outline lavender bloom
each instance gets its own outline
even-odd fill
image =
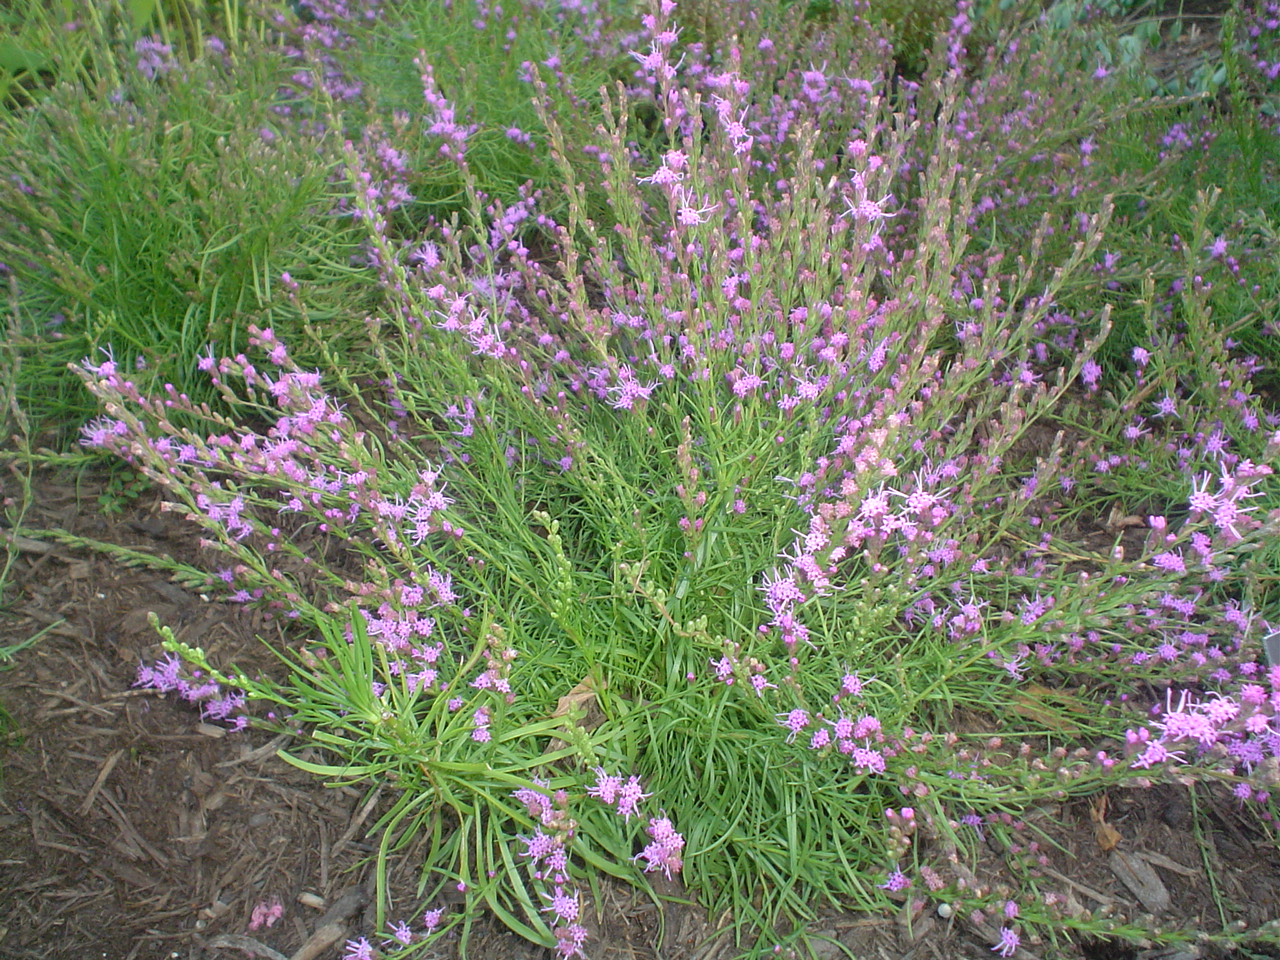
[[[801,709],[794,709],[785,714],[779,714],[777,718],[780,725],[784,726],[789,732],[787,743],[793,742],[797,734],[808,726],[810,722],[809,714]]]
[[[1006,958],[1013,957],[1020,947],[1021,943],[1019,935],[1012,929],[1008,927],[1001,927],[999,931],[999,942],[990,949],[1000,956]]]
[[[617,813],[627,821],[636,811],[639,803],[652,795],[643,793],[641,785],[638,777],[632,776],[621,787],[618,792],[617,803]]]
[[[135,43],[134,50],[137,55],[136,67],[138,71],[146,80],[151,81],[157,77],[175,71],[178,66],[173,57],[171,47],[152,36],[140,37]]]
[[[579,895],[577,891],[567,892],[561,886],[556,886],[547,907],[543,907],[543,912],[550,912],[554,914],[557,920],[567,923],[573,923],[577,921],[580,910]]]
[[[899,892],[911,886],[911,881],[899,868],[895,867],[890,873],[884,883],[879,885],[881,888],[893,893]]]
[[[672,872],[680,872],[683,863],[681,854],[685,843],[683,836],[674,830],[670,820],[665,818],[651,818],[647,830],[652,840],[637,858],[645,861],[644,872],[662,871],[667,879],[671,879]]]
[[[389,927],[391,928],[389,932],[391,939],[388,943],[389,946],[398,947],[410,945],[414,938],[413,933],[406,922],[402,920],[397,922],[387,921]]]

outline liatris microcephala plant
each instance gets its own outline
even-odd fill
[[[920,891],[982,911],[1005,901],[962,855],[981,829],[1018,831],[1018,810],[1157,777],[1192,742],[1219,767],[1194,769],[1235,785],[1266,776],[1271,708],[1266,688],[1173,700],[1152,730],[1136,725],[1116,682],[1230,686],[1249,672],[1263,622],[1214,588],[1275,525],[1247,505],[1271,483],[1268,466],[1242,459],[1197,479],[1185,517],[1152,516],[1138,555],[1074,551],[1064,539],[1076,469],[1099,451],[1069,443],[1066,409],[1094,387],[1107,310],[1085,320],[1065,315],[1058,296],[1097,261],[1112,210],[1107,196],[1083,183],[1068,243],[1051,245],[1063,224],[1046,210],[1015,252],[975,246],[968,227],[999,166],[965,167],[972,95],[963,72],[963,8],[928,89],[891,97],[885,51],[868,40],[858,82],[807,70],[787,103],[754,84],[771,47],[730,47],[714,72],[682,59],[675,3],[664,0],[643,17],[631,82],[607,93],[593,149],[613,223],[596,222],[558,122],[544,116],[566,215],[545,215],[536,190],[507,205],[482,195],[468,166],[468,135],[422,63],[426,110],[467,191],[467,212],[402,243],[389,229],[399,161],[369,139],[345,146],[348,213],[367,230],[368,277],[384,298],[365,326],[378,383],[355,383],[336,361],[323,373],[300,368],[272,329],[253,330],[252,353],[200,360],[234,417],[194,403],[175,389],[146,397],[107,356],[78,368],[105,411],[85,437],[154,480],[201,531],[229,596],[295,622],[283,680],[232,675],[252,705],[268,706],[330,759],[291,761],[340,783],[394,782],[401,794],[379,822],[381,863],[426,836],[420,884],[425,907],[451,888],[466,902],[431,934],[467,932],[481,904],[516,931],[569,957],[585,951],[596,874],[643,886],[646,873],[680,881],[714,912],[732,910],[742,950],[760,955],[822,905],[882,908]],[[996,951],[1012,956],[1034,914],[1002,908]],[[655,110],[654,132],[634,132],[631,105],[642,98]],[[1047,330],[1075,334],[1053,350]],[[801,106],[829,108],[820,126]]]

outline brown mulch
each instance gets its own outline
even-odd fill
[[[355,826],[363,797],[352,788],[331,789],[274,756],[283,743],[257,734],[232,734],[207,723],[187,705],[130,687],[138,664],[160,650],[146,615],[155,611],[180,639],[206,648],[217,662],[263,660],[256,637],[271,629],[253,613],[206,601],[152,571],[125,568],[107,557],[26,541],[13,570],[0,643],[15,643],[46,628],[44,637],[21,654],[15,668],[0,674],[0,701],[13,717],[16,737],[11,736],[0,769],[0,957],[148,958],[229,955],[208,944],[220,935],[247,933],[254,907],[277,900],[286,908],[279,922],[252,932],[255,939],[289,957],[310,935],[312,926],[349,887],[364,888],[368,871],[358,866],[368,849]],[[189,532],[158,511],[155,497],[131,506],[116,520],[99,515],[94,485],[45,477],[37,486],[38,501],[27,518],[32,527],[63,527],[84,536],[154,550],[193,555]]]
[[[213,662],[266,668],[272,661],[257,638],[279,638],[278,627],[255,612],[207,600],[156,573],[68,547],[21,540],[0,611],[0,647],[48,631],[0,674],[0,702],[12,717],[14,730],[0,740],[0,960],[218,960],[251,956],[308,960],[337,959],[345,939],[365,936],[377,943],[369,856],[377,839],[366,835],[388,797],[325,784],[276,757],[279,747],[305,748],[262,732],[229,733],[204,723],[192,707],[131,687],[137,666],[161,652],[146,615],[154,611],[183,641],[205,648]],[[1183,787],[1113,794],[1104,812],[1131,867],[1154,873],[1171,900],[1162,922],[1188,929],[1221,930],[1217,903],[1250,928],[1280,916],[1280,860],[1226,801],[1201,794],[1197,836]],[[1118,873],[1125,866],[1100,847],[1096,800],[1044,808],[1028,825],[1050,856],[1049,868],[1032,867],[1040,888],[1097,913],[1138,920],[1149,908]],[[727,917],[711,917],[674,903],[660,909],[624,889],[605,886],[592,917],[591,957],[715,960],[735,956]],[[195,560],[198,547],[181,519],[161,512],[154,492],[125,503],[117,517],[99,511],[100,481],[50,474],[39,477],[26,523],[32,528],[64,528],[79,535]],[[914,909],[907,902],[898,917],[833,916],[819,924],[824,934],[862,960],[937,960],[990,957],[991,925]],[[1190,960],[1220,955],[1205,949],[1159,953],[1097,942],[1023,945],[1022,960],[1060,956],[1093,960]],[[482,920],[472,933],[468,955],[483,960],[544,960],[552,955]],[[398,909],[411,910],[421,849],[408,849],[392,864],[390,890]],[[993,882],[1028,868],[994,847],[984,868]],[[277,901],[284,910],[279,922],[251,930],[254,909]],[[819,945],[820,957],[843,956],[834,945]],[[443,942],[428,957],[457,953]]]

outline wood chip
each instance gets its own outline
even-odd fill
[[[899,911],[896,920],[898,928],[897,937],[899,949],[908,951],[933,930],[937,923],[931,913],[922,909],[914,911],[913,906],[921,901],[908,900]]]
[[[189,608],[196,605],[197,597],[193,594],[176,585],[161,579],[152,579],[148,585],[167,600],[183,608]]]
[[[74,561],[68,564],[66,575],[68,579],[75,580],[88,580],[94,573],[93,567],[88,561]]]
[[[77,814],[82,818],[89,813],[98,794],[102,788],[107,778],[111,773],[118,762],[125,753],[125,749],[117,749],[110,754],[102,765],[93,784],[77,810]]]
[[[111,861],[104,865],[106,870],[116,877],[135,887],[142,888],[154,887],[158,883],[154,878],[126,862],[118,861]]]
[[[335,853],[350,843],[376,805],[383,789],[383,784],[379,783],[368,798],[364,802],[355,813],[343,834],[332,846],[331,853]]]
[[[130,845],[147,854],[163,870],[167,871],[170,867],[170,860],[143,838],[133,825],[126,814],[112,796],[108,788],[100,794],[105,803],[106,809],[111,819],[115,821],[123,835],[122,839]]]
[[[346,919],[363,907],[368,901],[368,894],[364,888],[359,886],[352,886],[341,891],[327,911],[320,919],[320,924]]]
[[[215,900],[207,907],[200,910],[199,917],[206,920],[211,920],[220,918],[230,911],[230,905],[220,900]]]
[[[1100,849],[1104,852],[1110,852],[1115,848],[1122,838],[1121,834],[1106,821],[1107,799],[1106,793],[1090,803],[1089,814],[1095,825],[1095,839]]]
[[[254,958],[264,958],[264,960],[289,960],[289,958],[252,937],[240,935],[229,935],[225,934],[214,937],[206,943],[206,948],[227,949],[238,950]]]
[[[1168,911],[1172,904],[1171,897],[1166,887],[1146,860],[1140,854],[1129,854],[1119,850],[1113,850],[1108,860],[1108,864],[1113,872],[1141,903],[1146,911],[1152,914],[1160,914]]]
[[[1164,855],[1148,851],[1142,851],[1139,855],[1148,862],[1153,865],[1187,877],[1197,877],[1201,871],[1184,865]]]
[[[218,769],[246,763],[251,763],[275,756],[292,737],[291,735],[286,733],[277,736],[269,742],[255,749],[247,749],[236,759],[220,762],[215,765]]]
[[[0,529],[0,538],[5,540],[19,551],[25,553],[40,555],[48,554],[58,549],[56,545],[14,534],[7,530]]]
[[[288,960],[312,960],[319,956],[331,946],[344,938],[349,930],[344,922],[332,922],[323,925],[316,930],[308,939]]]
[[[307,892],[303,892],[298,895],[297,900],[302,905],[315,909],[321,910],[325,909],[325,902],[324,898],[313,893]]]
[[[1038,867],[1040,871],[1081,892],[1103,905],[1116,903],[1115,899],[1080,883],[1048,867]]]
[[[347,932],[346,920],[363,907],[367,900],[367,895],[361,887],[349,888],[340,895],[321,918],[319,926],[303,945],[291,956],[288,960],[313,960],[335,943],[343,939]]]

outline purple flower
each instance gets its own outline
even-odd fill
[[[677,190],[677,205],[676,220],[680,225],[688,227],[705,223],[713,212],[719,208],[720,204],[705,204],[700,207],[696,206],[698,199],[695,193],[681,186]]]
[[[1149,768],[1153,765],[1162,763],[1168,760],[1178,760],[1182,758],[1175,752],[1169,751],[1161,740],[1153,740],[1148,743],[1145,750],[1130,764],[1134,768]]]
[[[846,214],[858,220],[867,221],[874,223],[897,215],[885,211],[884,207],[893,201],[892,194],[887,194],[879,200],[871,200],[865,183],[864,175],[860,172],[855,172],[852,178],[855,196],[853,200],[846,199],[847,209]]]
[[[608,392],[612,397],[612,404],[615,409],[631,410],[638,401],[647,400],[658,385],[658,381],[653,381],[647,384],[642,384],[636,379],[633,370],[627,365],[623,364],[619,369],[617,377],[618,381],[614,386],[610,387]]]
[[[661,871],[670,880],[672,872],[679,872],[683,866],[681,853],[685,842],[683,836],[675,830],[669,819],[665,818],[651,818],[647,830],[652,840],[637,858],[645,861],[645,872]]]
[[[775,568],[772,577],[765,575],[761,588],[765,594],[766,604],[772,612],[779,613],[790,608],[793,604],[805,602],[806,596],[796,583],[793,572],[779,573]]]
[[[136,65],[139,73],[147,80],[154,80],[156,76],[169,73],[177,68],[177,63],[173,60],[171,47],[157,40],[153,37],[140,37],[135,43],[134,49],[138,57]]]
[[[911,885],[911,881],[900,869],[895,867],[893,871],[889,874],[885,882],[878,886],[890,892],[898,892],[905,889]]]
[[[607,805],[611,805],[615,803],[622,785],[621,777],[607,774],[602,767],[595,768],[596,780],[595,786],[588,788],[587,795],[598,799]]]
[[[549,905],[543,908],[543,912],[553,912],[557,919],[569,923],[573,923],[578,919],[580,907],[578,891],[569,893],[559,886],[555,886],[553,894],[549,896],[550,901]]]
[[[864,771],[879,774],[885,772],[886,766],[883,754],[876,750],[865,748],[857,747],[852,751],[851,760],[856,772],[860,774]]]
[[[617,813],[627,820],[635,813],[637,807],[641,800],[646,799],[651,795],[642,792],[642,786],[638,777],[632,776],[619,788],[617,800]]]
[[[557,928],[554,932],[557,939],[556,952],[560,957],[569,958],[576,956],[583,956],[582,947],[587,938],[587,931],[580,924],[574,923],[566,926]]]
[[[789,730],[789,735],[786,742],[791,743],[799,732],[808,726],[810,722],[809,714],[805,710],[797,708],[785,714],[777,714],[778,723]]]
[[[560,847],[560,842],[556,837],[543,833],[539,827],[530,838],[522,838],[526,846],[524,853],[535,865],[545,858],[549,856]]]
[[[999,934],[999,942],[990,949],[1000,956],[1006,958],[1014,956],[1020,946],[1020,937],[1013,929],[1006,927],[1001,927]]]
[[[728,657],[722,657],[718,660],[711,660],[709,663],[715,672],[717,680],[723,682],[727,685],[732,685],[734,664]]]
[[[390,935],[393,941],[402,946],[406,946],[413,942],[413,934],[406,922],[400,921],[393,923],[389,920],[387,925],[391,928]]]

